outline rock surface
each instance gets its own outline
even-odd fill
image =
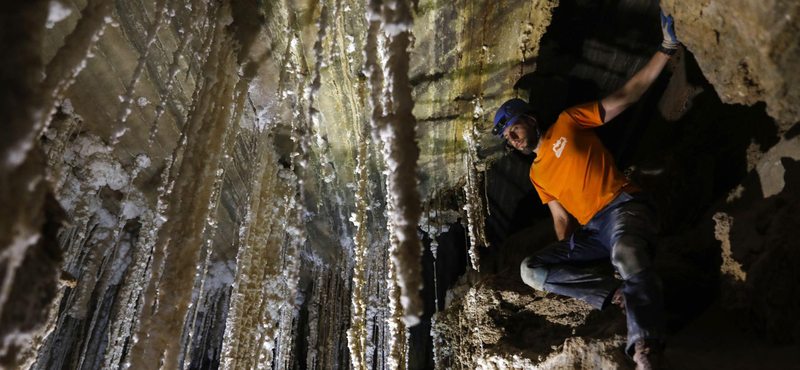
[[[505,274],[483,281],[470,289],[465,296],[443,311],[436,314],[432,334],[435,339],[436,369],[613,369],[633,369],[632,363],[623,350],[625,342],[625,317],[617,307],[611,307],[603,311],[596,310],[587,304],[578,300],[532,290],[520,282],[518,277]]]
[[[763,100],[767,105],[767,112],[779,122],[783,131],[800,121],[800,74],[796,67],[800,62],[800,45],[797,41],[800,30],[800,3],[793,0],[767,0],[761,1],[739,0],[709,0],[705,1],[687,0],[663,0],[662,5],[666,12],[674,15],[676,33],[681,42],[694,54],[704,74],[713,85],[723,102],[751,105]]]

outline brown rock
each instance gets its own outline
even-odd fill
[[[800,3],[793,0],[766,0],[762,1],[734,0],[722,1],[662,0],[662,8],[674,16],[677,36],[695,56],[705,76],[714,86],[723,102],[752,105],[760,101],[766,102],[768,114],[776,119],[784,132],[800,119],[800,73],[796,68],[800,60],[800,45],[797,41],[797,36],[800,31]]]

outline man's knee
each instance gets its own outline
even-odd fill
[[[651,257],[648,248],[648,243],[642,238],[628,235],[624,235],[617,241],[612,250],[612,263],[622,276],[625,279],[650,267],[651,265]]]
[[[521,276],[524,283],[537,290],[543,291],[546,278],[549,270],[544,267],[531,267],[530,264],[535,260],[535,254],[524,259],[520,266]]]

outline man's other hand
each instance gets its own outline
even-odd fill
[[[665,15],[662,9],[660,14],[661,22],[661,26],[664,39],[661,46],[665,49],[672,50],[677,49],[678,45],[680,42],[675,35],[674,26],[674,21],[671,15]]]

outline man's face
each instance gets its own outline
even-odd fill
[[[535,124],[532,118],[525,116],[518,119],[505,130],[502,137],[507,140],[509,144],[524,154],[531,154],[538,143],[538,136],[535,132],[534,126]]]

